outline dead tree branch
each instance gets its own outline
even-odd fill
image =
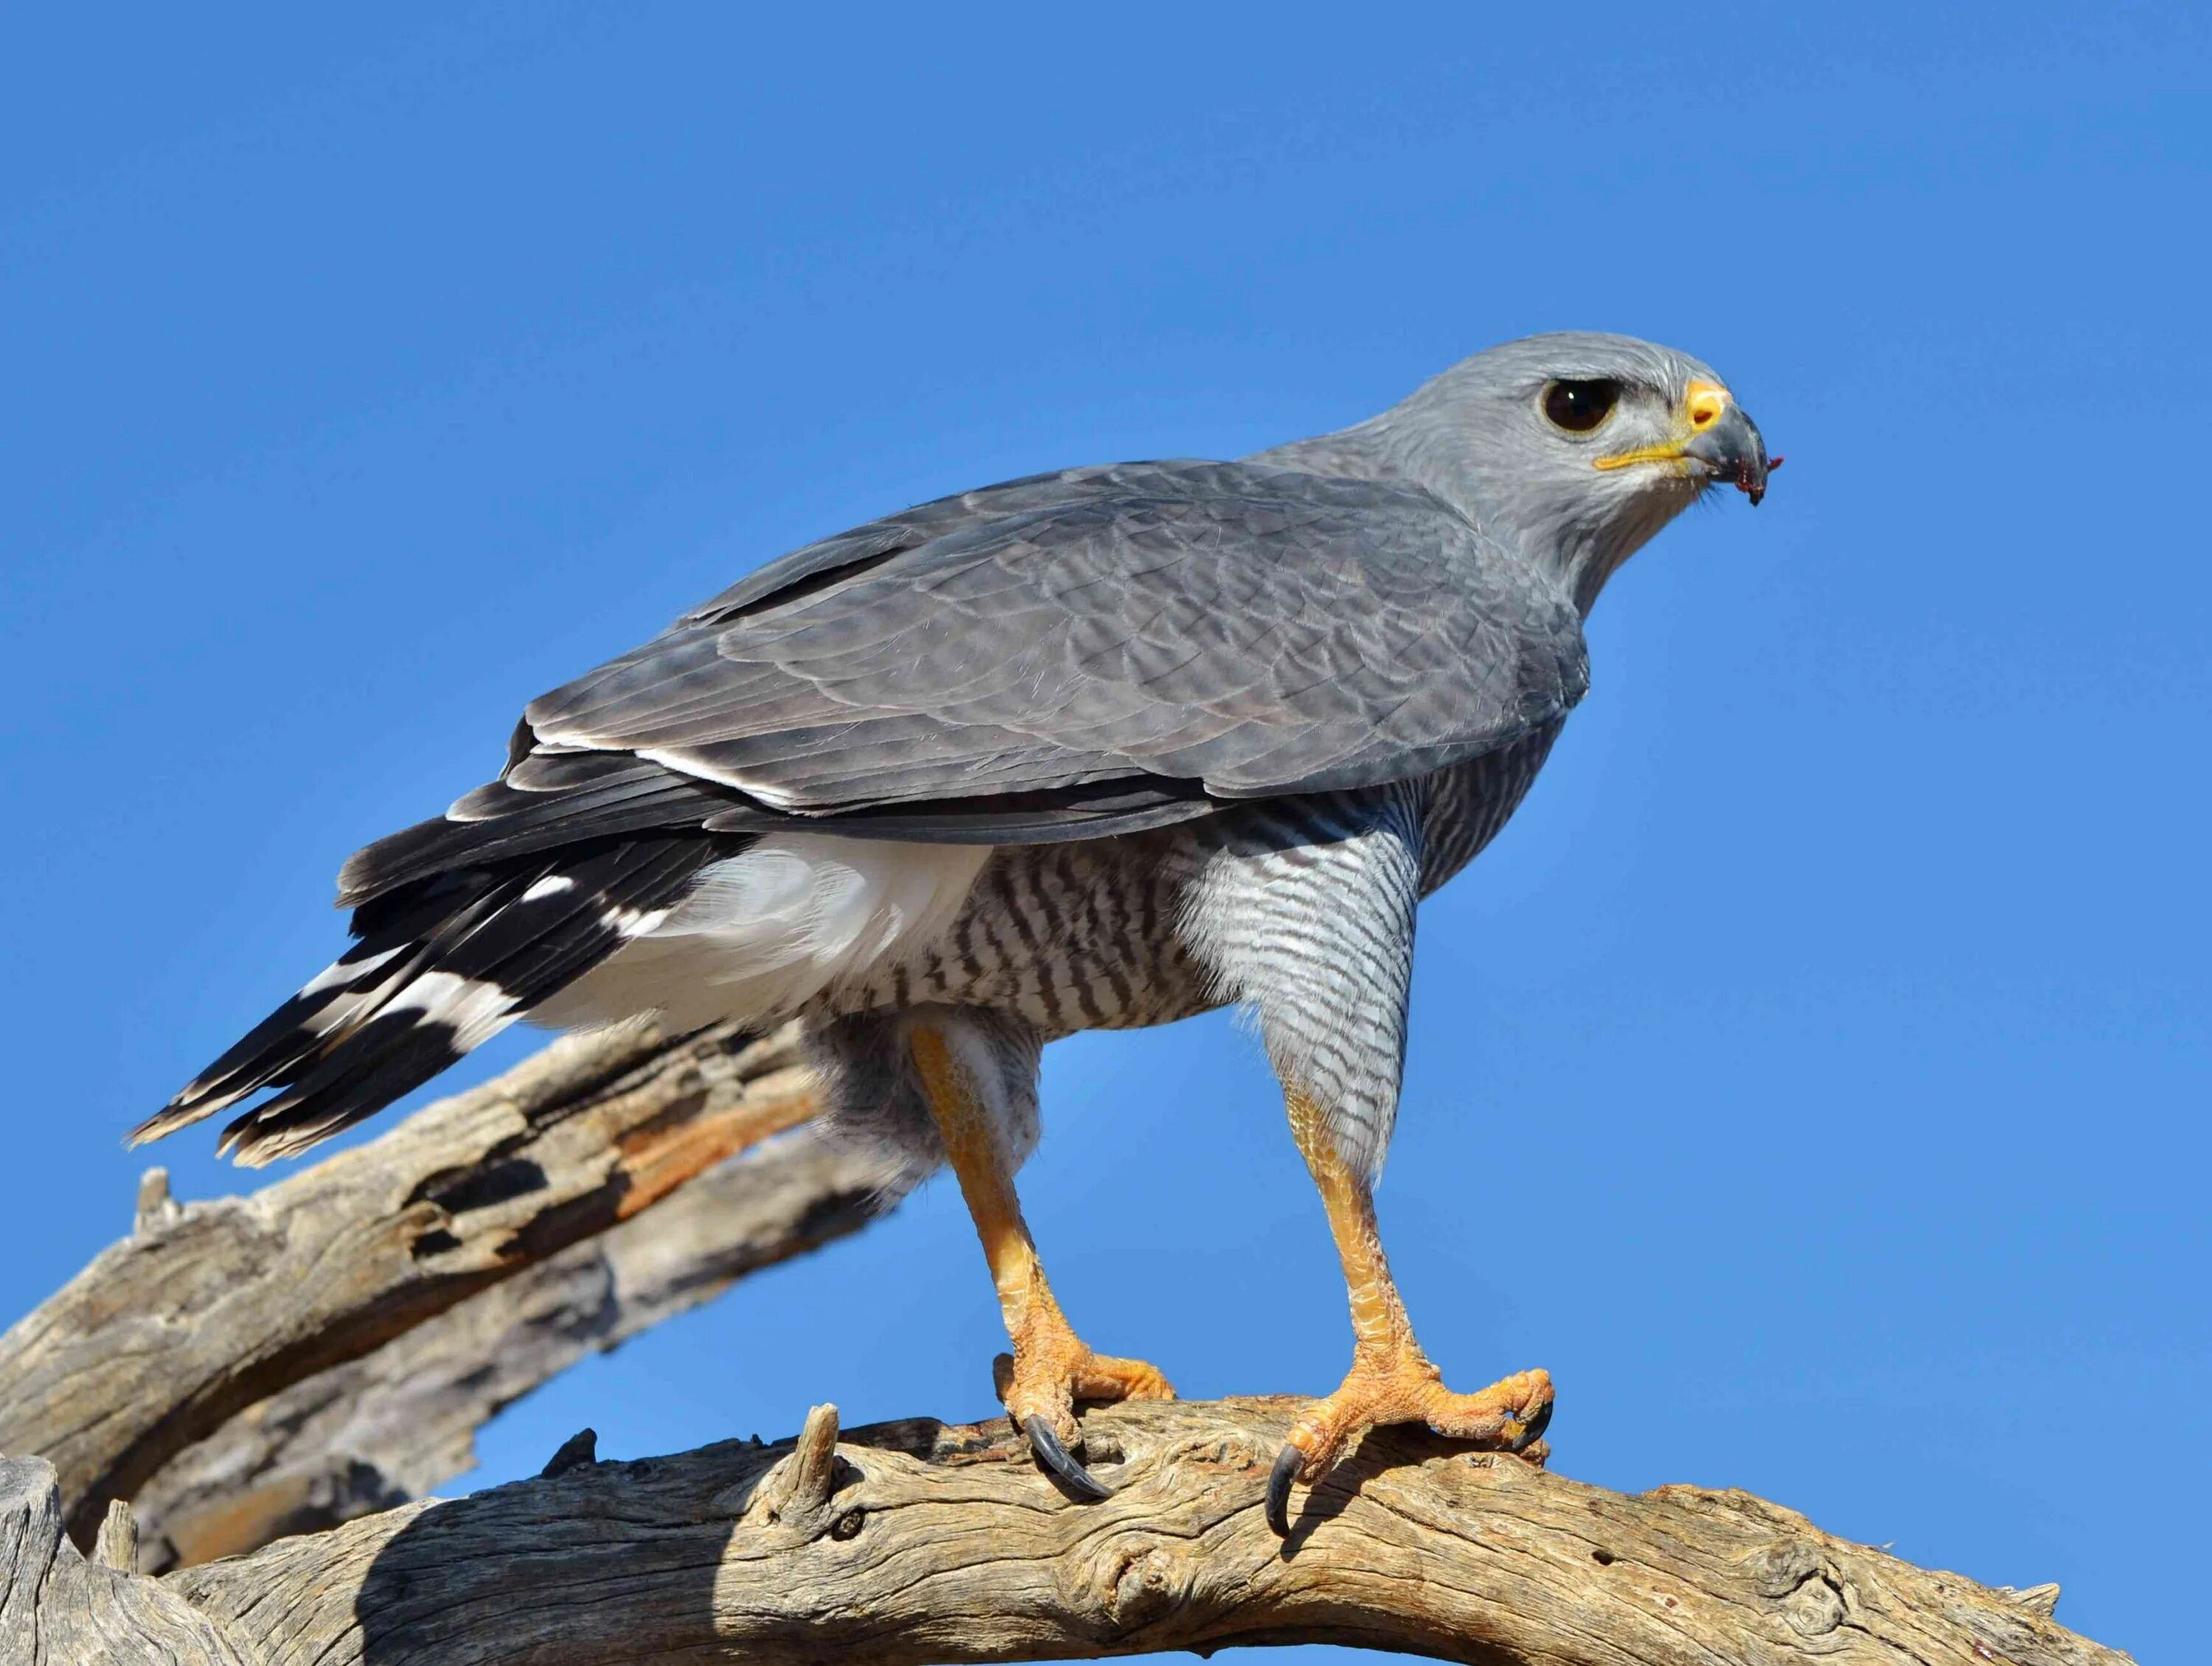
[[[879,1161],[800,1129],[770,1140],[701,1177],[648,1211],[465,1299],[366,1356],[305,1379],[250,1409],[155,1472],[133,1499],[147,1548],[139,1566],[149,1572],[253,1550],[281,1536],[313,1531],[423,1496],[475,1464],[475,1433],[506,1406],[577,1362],[720,1294],[733,1281],[860,1228],[896,1200]]]
[[[925,1420],[838,1433],[833,1409],[818,1409],[797,1441],[772,1448],[728,1443],[672,1458],[594,1464],[451,1502],[423,1502],[154,1581],[86,1563],[64,1539],[51,1469],[33,1459],[0,1463],[0,1658],[318,1666],[451,1666],[492,1659],[562,1666],[683,1659],[812,1663],[852,1651],[872,1662],[1009,1661],[1304,1640],[1359,1644],[1495,1666],[1711,1666],[1715,1661],[1878,1666],[2125,1666],[2126,1659],[2055,1624],[2047,1590],[2017,1594],[1914,1567],[1743,1493],[1675,1487],[1627,1497],[1401,1430],[1371,1439],[1297,1507],[1293,1539],[1279,1543],[1261,1517],[1265,1480],[1291,1402],[1100,1408],[1085,1418],[1091,1458],[1120,1491],[1097,1505],[1063,1499],[1003,1424],[951,1428]]]
[[[385,1136],[249,1196],[177,1207],[159,1185],[141,1189],[137,1229],[0,1338],[0,1451],[47,1458],[60,1475],[72,1537],[89,1546],[112,1499],[130,1497],[163,1465],[240,1412],[307,1378],[368,1354],[454,1306],[626,1221],[731,1155],[805,1120],[814,1101],[787,1035],[750,1045],[724,1029],[670,1045],[647,1025],[559,1042],[493,1082],[426,1109]]]
[[[136,1232],[0,1340],[0,1449],[42,1454],[0,1460],[0,1663],[175,1661],[181,1666],[453,1666],[494,1658],[558,1665],[680,1659],[811,1662],[851,1650],[886,1663],[1079,1657],[1263,1642],[1345,1642],[1502,1666],[1711,1666],[1712,1662],[2126,1666],[2051,1620],[2055,1586],[2015,1592],[1911,1566],[1745,1494],[1674,1487],[1631,1499],[1401,1430],[1376,1435],[1297,1505],[1297,1531],[1280,1545],[1261,1519],[1265,1477],[1294,1402],[1103,1407],[1087,1416],[1089,1459],[1120,1491],[1097,1505],[1064,1499],[1003,1423],[951,1428],[924,1419],[841,1434],[828,1407],[781,1447],[731,1443],[670,1458],[601,1464],[580,1435],[538,1479],[458,1500],[388,1505],[465,1467],[475,1430],[503,1403],[581,1357],[706,1298],[746,1271],[863,1225],[883,1202],[883,1174],[799,1127],[813,1101],[786,1039],[750,1045],[724,1032],[672,1043],[641,1030],[559,1045],[501,1079],[252,1196],[179,1207],[158,1183],[141,1188]],[[155,1579],[130,1570],[261,1547]],[[137,1488],[143,1518],[115,1499]]]

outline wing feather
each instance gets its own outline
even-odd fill
[[[1401,483],[1309,474],[1261,463],[1176,463],[1070,471],[928,504],[795,552],[732,587],[656,639],[532,703],[503,779],[460,801],[449,820],[397,835],[357,856],[341,883],[356,901],[492,841],[503,854],[652,826],[753,827],[783,817],[832,818],[855,833],[999,841],[1077,836],[1202,813],[1226,800],[1367,785],[1425,772],[1513,742],[1562,718],[1588,682],[1579,618],[1565,592],[1437,497]]]

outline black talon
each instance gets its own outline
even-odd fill
[[[1035,1457],[1055,1476],[1077,1495],[1100,1501],[1112,1496],[1114,1490],[1097,1480],[1070,1454],[1042,1414],[1033,1414],[1024,1421],[1022,1427]]]
[[[1518,1455],[1544,1433],[1552,1418],[1556,1401],[1548,1399],[1524,1424],[1520,1433],[1509,1443],[1506,1451]]]
[[[1305,1454],[1293,1444],[1285,1444],[1274,1463],[1269,1476],[1265,1503],[1266,1519],[1277,1537],[1287,1539],[1290,1534],[1288,1505],[1291,1486],[1305,1464]]]

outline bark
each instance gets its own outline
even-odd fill
[[[951,1428],[924,1419],[838,1434],[833,1409],[818,1408],[797,1442],[766,1448],[731,1442],[668,1459],[593,1463],[453,1502],[426,1501],[156,1580],[87,1565],[64,1539],[51,1471],[33,1459],[0,1463],[0,1659],[365,1666],[670,1662],[1006,1661],[1305,1640],[1359,1644],[1495,1666],[1711,1666],[1714,1662],[1943,1666],[2121,1666],[2127,1657],[2065,1631],[2048,1614],[2052,1593],[1996,1590],[1826,1535],[1802,1517],[1742,1493],[1674,1486],[1631,1498],[1401,1430],[1371,1438],[1313,1493],[1297,1495],[1292,1539],[1276,1542],[1261,1516],[1265,1479],[1292,1402],[1098,1408],[1085,1418],[1091,1462],[1121,1490],[1095,1505],[1061,1498],[1002,1424]]]
[[[736,1279],[859,1229],[897,1200],[884,1165],[800,1128],[742,1154],[682,1189],[651,1210],[466,1299],[366,1356],[305,1379],[243,1413],[158,1470],[134,1499],[146,1546],[138,1566],[149,1573],[254,1549],[281,1536],[313,1531],[420,1497],[475,1466],[474,1434],[505,1406],[580,1360],[718,1295]]]
[[[787,1034],[755,1044],[725,1028],[671,1043],[647,1024],[559,1042],[495,1081],[428,1108],[376,1141],[340,1154],[252,1196],[177,1206],[157,1183],[142,1188],[134,1234],[106,1251],[58,1293],[0,1337],[0,1451],[40,1455],[58,1470],[73,1539],[89,1546],[112,1499],[129,1498],[169,1461],[239,1413],[307,1378],[368,1354],[436,1315],[628,1220],[735,1153],[804,1121],[814,1100]]]
[[[225,1627],[155,1581],[84,1560],[64,1532],[60,1496],[52,1466],[36,1458],[0,1458],[0,1666],[141,1666],[155,1660],[177,1666],[259,1666],[259,1657],[234,1647]]]

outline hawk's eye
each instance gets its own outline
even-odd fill
[[[1596,428],[1610,415],[1620,397],[1620,384],[1610,379],[1561,379],[1548,383],[1542,394],[1542,408],[1547,419],[1559,428],[1573,433],[1588,433]]]

